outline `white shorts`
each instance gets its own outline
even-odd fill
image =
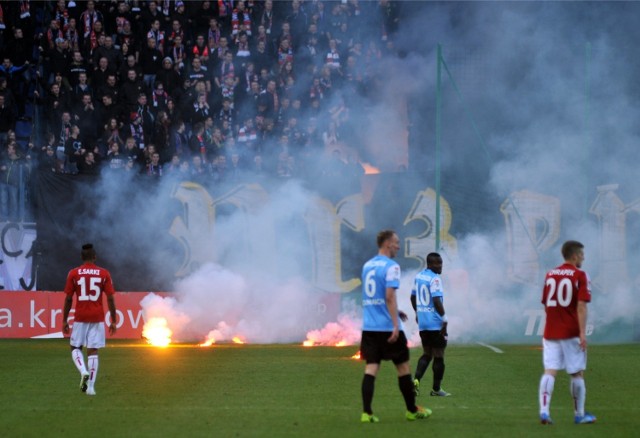
[[[105,347],[105,327],[103,322],[98,322],[94,323],[88,322],[74,322],[72,332],[70,339],[70,345],[74,347],[80,347],[85,346],[88,348],[101,348]]]
[[[586,369],[587,353],[580,348],[579,337],[574,338],[557,340],[548,340],[543,338],[543,361],[544,369],[559,370],[565,370],[569,374],[574,374]]]

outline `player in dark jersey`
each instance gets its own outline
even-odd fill
[[[409,349],[400,319],[407,316],[398,310],[396,293],[400,280],[400,267],[393,259],[399,250],[399,238],[393,230],[384,230],[377,235],[378,254],[364,264],[362,272],[362,289],[363,327],[361,345],[362,358],[366,361],[365,373],[362,382],[363,411],[360,422],[366,423],[370,422],[375,423],[379,421],[378,417],[373,415],[372,404],[376,376],[382,360],[392,360],[397,370],[399,386],[407,408],[406,416],[407,420],[424,419],[431,415],[431,410],[416,405],[409,363]]]
[[[105,269],[95,265],[96,253],[92,244],[86,244],[82,246],[81,256],[84,263],[80,266],[69,271],[65,287],[66,296],[63,314],[63,333],[68,334],[70,330],[68,320],[73,301],[73,296],[76,295],[76,302],[73,329],[70,341],[72,358],[74,363],[81,375],[80,389],[88,395],[95,395],[95,382],[98,369],[98,349],[105,347],[105,331],[103,301],[102,297],[106,294],[110,315],[109,331],[112,336],[116,331],[116,311],[113,286],[110,273]],[[87,347],[87,370],[82,350],[83,345]]]
[[[542,424],[552,424],[549,408],[557,371],[564,370],[571,375],[570,389],[574,404],[574,423],[579,424],[588,424],[597,421],[595,416],[585,412],[586,389],[583,374],[586,367],[587,345],[586,336],[587,304],[591,299],[589,276],[581,269],[584,258],[583,244],[576,241],[568,241],[563,244],[561,251],[565,262],[546,274],[541,303],[545,306],[546,318],[543,339],[543,357],[544,373],[540,381],[539,390],[540,420]]]

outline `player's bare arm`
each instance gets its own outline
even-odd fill
[[[416,314],[416,322],[418,322],[417,307],[417,299],[415,295],[411,295],[410,299],[411,303],[413,309]]]
[[[73,303],[73,298],[71,295],[67,295],[65,299],[63,311],[63,333],[68,334],[70,330],[69,328],[68,319],[69,314]]]
[[[448,333],[447,332],[447,328],[448,322],[445,317],[445,312],[442,299],[441,297],[433,297],[433,300],[434,306],[437,312],[443,320],[443,323],[441,331],[444,334]]]
[[[392,333],[388,340],[389,343],[394,343],[398,339],[399,333],[398,309],[397,307],[396,290],[393,288],[387,288],[385,298],[387,307],[393,323],[394,328]]]
[[[109,331],[110,335],[116,334],[115,333],[117,328],[116,325],[117,320],[117,316],[114,297],[112,295],[108,295],[107,297],[107,301],[110,313],[111,321],[109,328]]]
[[[580,333],[579,337],[580,341],[580,346],[583,351],[586,350],[587,345],[586,336],[586,330],[587,312],[588,314],[587,305],[586,301],[579,300],[577,308],[578,318]]]

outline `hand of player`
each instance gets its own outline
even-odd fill
[[[117,329],[116,324],[112,322],[109,326],[109,333],[110,335],[114,335],[115,334]]]
[[[586,336],[582,335],[580,337],[579,344],[582,351],[586,351],[587,347],[587,343]]]
[[[399,331],[398,327],[395,327],[391,335],[388,339],[388,342],[391,343],[395,343],[397,340],[399,336]]]
[[[64,334],[69,334],[70,329],[69,326],[68,322],[65,322],[63,325],[63,326],[62,330]]]
[[[404,322],[408,320],[408,317],[406,313],[400,310],[398,312],[400,320]]]
[[[447,333],[448,323],[444,321],[442,327],[440,331],[441,335],[446,337],[449,334]]]

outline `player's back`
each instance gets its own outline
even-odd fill
[[[442,322],[440,315],[436,312],[433,299],[435,297],[443,298],[441,277],[430,269],[425,269],[417,274],[414,283],[412,294],[416,296],[416,307],[419,329],[422,330],[437,330],[441,328]]]
[[[65,288],[65,293],[68,295],[76,294],[76,302],[74,320],[81,322],[101,322],[104,318],[103,302],[102,298],[103,292],[110,296],[114,293],[114,289],[109,271],[92,263],[86,263],[69,271]]]
[[[393,324],[386,303],[386,289],[389,287],[396,288],[399,286],[400,270],[399,265],[391,259],[385,256],[379,255],[366,262],[363,267],[362,274],[362,296],[363,318],[363,330],[372,331],[393,331]]]
[[[544,334],[545,339],[566,339],[576,337],[580,334],[577,309],[579,300],[590,302],[589,280],[585,272],[571,264],[566,263],[549,271],[546,276],[542,297],[542,302],[545,307],[546,319]]]

